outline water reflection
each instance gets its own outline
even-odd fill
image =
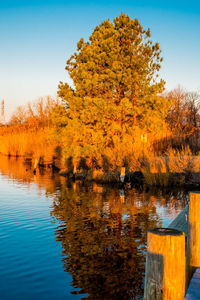
[[[77,294],[88,299],[139,299],[143,294],[144,269],[147,229],[157,227],[166,226],[185,205],[187,199],[185,191],[162,191],[157,189],[153,191],[121,190],[100,186],[94,183],[88,184],[84,186],[80,183],[71,183],[57,174],[53,174],[50,169],[37,171],[35,177],[32,169],[19,160],[3,158],[0,161],[0,172],[19,185],[28,186],[36,185],[39,191],[45,191],[46,195],[52,199],[50,213],[53,219],[57,221],[55,231],[55,238],[62,244],[62,257],[64,268],[72,277],[72,286],[66,285],[66,289],[70,290],[73,300],[73,294]],[[49,261],[49,266],[53,262]]]
[[[88,294],[87,299],[139,299],[138,296],[143,296],[143,285],[145,256],[147,233],[147,229],[162,226],[162,219],[159,213],[164,207],[169,217],[174,217],[174,211],[180,211],[184,206],[184,201],[177,199],[175,195],[169,194],[165,198],[161,192],[156,195],[152,192],[146,193],[144,192],[140,193],[134,189],[130,191],[125,191],[124,196],[122,191],[99,187],[95,184],[85,187],[75,183],[71,186],[62,189],[59,196],[54,199],[54,203],[51,215],[62,222],[62,226],[55,231],[56,239],[62,243],[63,253],[63,259],[65,270],[71,274],[73,278],[73,287],[80,288],[80,294],[84,293]]]
[[[67,181],[62,177],[57,174],[52,172],[51,168],[41,169],[43,168],[37,169],[36,174],[33,174],[33,167],[29,163],[24,163],[23,158],[18,158],[12,157],[8,158],[4,156],[0,156],[0,173],[5,177],[11,180],[19,186],[27,186],[28,188],[33,187],[37,187],[38,191],[45,191],[47,195],[54,195],[55,192],[60,189],[63,183]]]

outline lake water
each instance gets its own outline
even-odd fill
[[[180,191],[162,191],[158,189],[153,191],[121,190],[109,187],[103,187],[93,183],[83,186],[79,183],[70,183],[64,178],[52,173],[50,169],[45,172],[38,171],[35,176],[29,166],[25,165],[19,160],[0,157],[0,300],[30,300],[35,299],[39,300],[84,299],[142,299],[143,292],[144,272],[147,232],[149,228],[167,226],[171,221],[183,208],[187,200],[187,193]]]

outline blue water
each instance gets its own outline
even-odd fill
[[[124,199],[120,198],[120,191],[114,190],[103,193],[94,191],[90,186],[86,188],[78,188],[74,186],[69,186],[65,179],[53,178],[51,174],[34,176],[25,170],[20,174],[16,171],[21,164],[16,162],[18,168],[10,170],[0,168],[0,300],[31,300],[79,299],[83,298],[96,299],[135,299],[142,295],[144,271],[146,232],[148,226],[167,226],[184,206],[184,199],[173,200],[173,195],[163,202],[162,194],[154,195],[140,194],[135,191]],[[135,277],[134,289],[130,286]],[[129,277],[127,270],[133,273]],[[121,274],[125,274],[124,279]]]
[[[0,300],[6,300],[17,299],[21,300],[42,299],[77,299],[81,296],[70,295],[70,286],[72,279],[70,275],[64,272],[63,265],[61,258],[61,244],[55,241],[54,231],[59,224],[50,218],[50,207],[52,204],[52,199],[47,198],[44,191],[38,190],[33,183],[28,186],[25,184],[20,184],[1,175],[0,178],[0,269]]]

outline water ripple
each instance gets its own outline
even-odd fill
[[[45,300],[80,299],[89,296],[90,299],[140,299],[143,291],[143,282],[146,239],[146,230],[151,226],[166,224],[181,210],[184,205],[183,201],[169,196],[164,199],[160,195],[142,194],[132,189],[128,195],[120,198],[120,191],[112,189],[101,193],[95,193],[95,187],[82,188],[75,184],[71,186],[64,184],[61,178],[54,178],[52,174],[41,174],[38,178],[28,177],[26,170],[22,171],[18,162],[12,163],[7,166],[1,171],[0,180],[0,272],[1,279],[0,290],[0,300]]]

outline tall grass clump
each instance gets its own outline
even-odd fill
[[[144,176],[144,180],[147,185],[154,186],[163,186],[165,187],[169,185],[170,184],[171,176],[170,172],[169,172],[166,158],[162,157],[156,157],[152,156],[152,157],[145,158],[145,162],[141,170]]]
[[[48,162],[52,161],[53,157],[55,153],[56,144],[50,135],[48,128],[29,129],[20,127],[22,128],[19,130],[14,130],[8,127],[7,130],[0,131],[0,153],[4,155],[11,156],[30,158],[34,159],[35,158],[39,159],[44,162],[44,161],[48,161]]]
[[[187,147],[182,147],[180,150],[176,149],[169,149],[167,153],[166,153],[168,160],[169,171],[172,173],[185,173],[192,172],[196,173],[200,172],[200,158],[199,154],[195,155],[192,152],[189,146],[185,146]]]

